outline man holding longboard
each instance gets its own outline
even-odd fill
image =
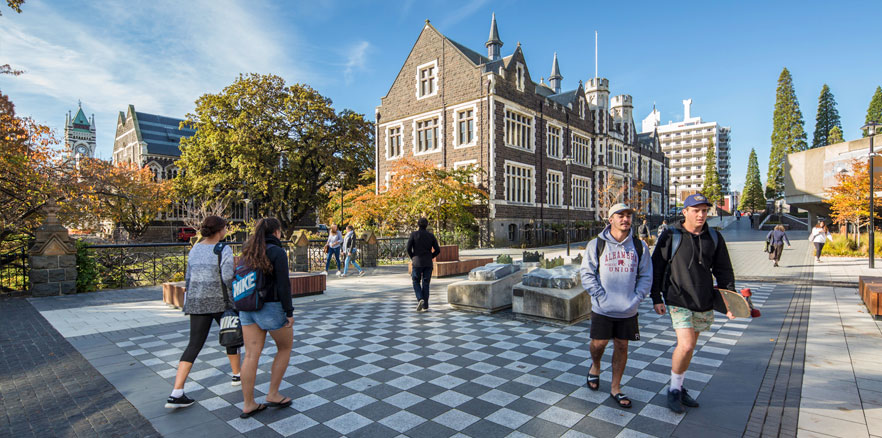
[[[685,220],[672,224],[661,234],[652,255],[653,271],[653,281],[651,295],[656,313],[663,315],[669,311],[677,337],[677,344],[672,358],[671,385],[668,394],[668,407],[677,414],[685,412],[684,406],[696,407],[700,406],[688,393],[683,384],[700,332],[709,330],[714,320],[714,308],[723,311],[731,320],[735,317],[728,309],[719,291],[715,290],[714,277],[720,290],[725,289],[731,291],[735,289],[734,273],[725,241],[718,231],[705,224],[711,203],[702,194],[693,194],[684,201],[683,213]]]

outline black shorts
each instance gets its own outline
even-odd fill
[[[613,318],[592,312],[591,317],[590,338],[597,340],[608,340],[613,338],[624,340],[636,341],[640,340],[637,314],[629,318]]]

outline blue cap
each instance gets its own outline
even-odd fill
[[[691,207],[699,205],[705,205],[712,206],[712,204],[703,194],[697,193],[689,196],[685,199],[684,203],[684,207]]]

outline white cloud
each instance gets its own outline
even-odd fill
[[[483,8],[490,1],[486,0],[475,0],[463,6],[449,9],[451,13],[439,21],[439,29],[443,31],[448,28],[452,28],[457,24]]]
[[[352,46],[348,52],[344,72],[344,79],[346,84],[349,85],[354,81],[356,72],[361,71],[365,69],[368,54],[371,49],[370,43],[366,41],[361,41]]]

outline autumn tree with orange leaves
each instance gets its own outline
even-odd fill
[[[838,184],[830,189],[829,198],[823,201],[830,205],[832,218],[839,226],[851,224],[855,224],[855,240],[860,244],[859,229],[869,223],[870,212],[869,207],[869,181],[868,162],[856,159],[851,161],[851,170],[847,172],[841,172],[836,175]],[[873,179],[876,187],[882,186],[882,175],[876,174]]]

